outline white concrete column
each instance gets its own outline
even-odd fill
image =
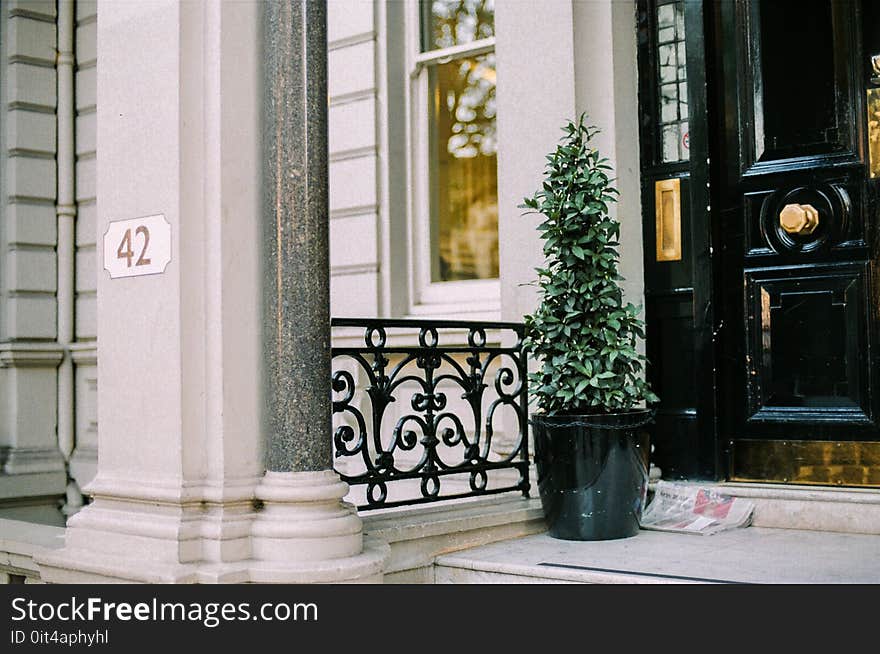
[[[533,2],[500,2],[496,4],[496,50],[498,62],[499,202],[500,273],[502,294],[502,317],[506,320],[519,320],[537,304],[534,268],[543,264],[541,244],[536,228],[538,216],[523,216],[517,205],[540,188],[546,156],[557,146],[565,120],[575,120],[583,111],[601,131],[595,143],[614,168],[621,200],[613,210],[621,221],[621,274],[627,278],[623,291],[636,304],[643,300],[643,276],[639,174],[636,35],[634,3],[612,0],[547,0],[541,3],[539,20]]]
[[[576,117],[573,18],[572,0],[545,0],[538,9],[531,2],[498,2],[495,7],[497,71],[498,75],[497,96],[499,227],[499,259],[503,320],[521,321],[524,314],[532,312],[537,304],[536,287],[528,285],[537,278],[534,269],[543,264],[541,241],[535,228],[540,221],[536,215],[523,216],[523,210],[517,208],[524,199],[540,188],[546,155],[554,149],[561,135],[564,122]]]
[[[577,107],[588,113],[590,120],[602,130],[595,140],[596,145],[614,168],[615,184],[620,192],[619,200],[610,210],[621,223],[619,272],[625,279],[622,285],[627,300],[637,304],[643,304],[644,284],[640,174],[636,24],[635,3],[610,0],[600,0],[592,2],[575,1],[573,5],[574,31],[575,94]]]
[[[254,488],[262,471],[259,414],[260,378],[258,276],[259,224],[259,3],[150,1],[134,3],[100,2],[98,13],[98,244],[112,222],[162,213],[171,227],[171,260],[162,274],[110,279],[99,251],[97,316],[100,345],[98,360],[99,461],[96,479],[85,489],[95,501],[69,520],[65,549],[44,562],[48,581],[120,579],[173,582],[247,579],[241,563],[249,558]]]
[[[495,4],[496,53],[498,80],[496,93],[498,142],[499,268],[502,319],[519,322],[536,308],[538,301],[535,268],[543,264],[542,245],[536,227],[540,221],[539,216],[527,215],[517,207],[540,187],[547,153],[553,150],[562,134],[561,126],[576,116],[572,0],[545,0],[538,11],[532,2],[499,2]],[[505,433],[514,433],[518,426],[512,415],[505,412],[502,416]],[[533,470],[530,479],[537,479]]]
[[[263,2],[149,0],[136,3],[101,2],[98,11],[98,243],[114,221],[162,214],[171,227],[171,259],[163,273],[111,279],[101,259],[98,274],[98,473],[85,490],[95,500],[69,520],[63,549],[40,558],[42,578],[50,582],[127,580],[146,582],[301,582],[380,581],[388,545],[363,540],[358,516],[341,501],[346,487],[332,471],[302,467],[264,474],[265,413],[260,389],[266,364],[261,351],[261,200],[263,195],[261,133],[263,91],[261,74]],[[314,425],[316,438],[331,439],[329,416],[326,425]],[[113,258],[119,244],[97,249]]]

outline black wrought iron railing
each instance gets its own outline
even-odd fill
[[[359,495],[355,502],[364,510],[515,491],[529,496],[527,362],[522,346],[524,326],[517,323],[454,321],[333,318],[334,337],[353,344],[332,347],[333,369],[332,379],[334,424],[333,447],[337,470]]]

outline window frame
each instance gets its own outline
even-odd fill
[[[436,242],[436,225],[432,217],[431,202],[430,118],[428,110],[428,71],[431,66],[461,58],[495,52],[495,36],[455,46],[422,52],[422,13],[419,0],[411,0],[407,5],[405,20],[405,47],[407,79],[406,106],[408,140],[407,147],[409,190],[407,217],[410,250],[409,273],[409,314],[417,316],[477,314],[486,319],[500,319],[500,278],[467,280],[432,281],[433,246]]]

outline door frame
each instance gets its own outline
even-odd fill
[[[684,287],[659,290],[656,295],[689,293],[691,298],[690,315],[693,367],[689,380],[695,391],[691,400],[695,419],[687,449],[676,452],[673,476],[718,480],[723,479],[727,469],[726,454],[719,431],[717,383],[717,342],[719,326],[716,322],[716,282],[719,257],[715,256],[718,237],[715,221],[711,220],[711,180],[716,162],[710,161],[710,115],[715,99],[709,96],[711,64],[707,59],[712,54],[706,45],[715,30],[702,0],[683,0],[685,29],[690,155],[688,163],[658,166],[658,143],[656,100],[658,96],[656,49],[654,43],[656,7],[664,0],[637,0],[639,88],[640,141],[646,314],[650,334],[658,302],[653,296],[649,279],[660,265],[655,256],[655,183],[658,178],[689,173],[685,200],[692,216],[704,216],[699,220],[681,219],[684,267],[689,270],[689,283]],[[667,465],[662,442],[658,442],[661,466]],[[650,363],[652,345],[649,341],[649,379],[656,370]],[[659,380],[655,373],[652,380],[656,386]]]

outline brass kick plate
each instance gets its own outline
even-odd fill
[[[681,180],[677,178],[655,181],[656,249],[656,261],[678,261],[682,258],[681,235]]]
[[[880,178],[880,88],[867,89],[867,114],[869,158],[869,175],[871,179]]]
[[[880,487],[880,442],[852,441],[780,441],[749,439],[731,441],[730,476],[731,481],[751,482],[771,482],[795,484],[870,487]]]

